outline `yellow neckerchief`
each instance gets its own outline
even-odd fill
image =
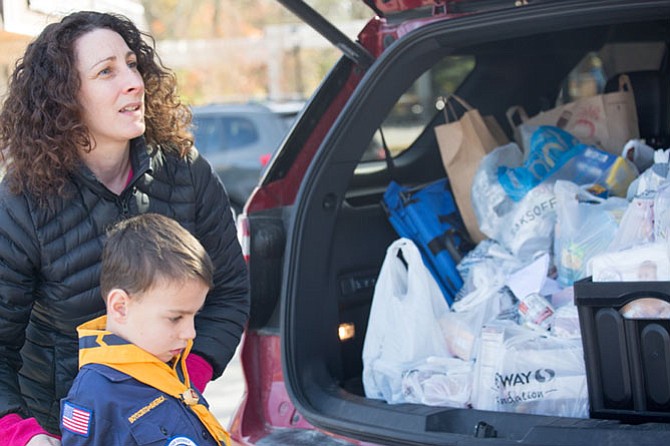
[[[92,363],[101,364],[122,372],[149,386],[157,389],[180,400],[194,412],[219,444],[230,445],[230,437],[228,433],[211,413],[205,405],[199,403],[199,398],[191,387],[185,361],[192,346],[191,340],[182,354],[173,360],[172,367],[149,353],[106,330],[106,316],[101,316],[77,327],[80,345],[79,354],[79,367]],[[177,367],[179,365],[184,379],[183,383],[179,378]]]

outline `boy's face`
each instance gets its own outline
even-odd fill
[[[181,352],[186,346],[188,340],[195,338],[194,317],[203,305],[209,289],[205,283],[198,279],[189,279],[182,282],[172,282],[161,280],[145,293],[130,296],[126,301],[122,322],[115,325],[115,333],[165,362]]]

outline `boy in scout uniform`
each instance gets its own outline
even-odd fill
[[[79,372],[69,393],[61,402],[62,446],[96,445],[229,446],[229,435],[210,412],[204,398],[190,383],[185,363],[195,337],[194,319],[212,285],[213,268],[210,258],[198,240],[175,221],[159,214],[145,214],[120,222],[110,231],[103,250],[101,270],[101,293],[105,297],[107,314],[79,326]]]

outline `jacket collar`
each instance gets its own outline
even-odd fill
[[[125,189],[131,188],[143,174],[153,172],[153,165],[152,154],[159,149],[149,147],[143,135],[130,141],[130,159],[133,172],[133,178]],[[93,190],[103,194],[105,190],[110,194],[113,192],[108,191],[106,187],[99,182],[91,170],[82,162],[78,171],[75,172],[75,178],[77,178]]]

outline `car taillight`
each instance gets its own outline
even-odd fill
[[[248,263],[249,259],[250,249],[250,238],[249,221],[246,213],[241,213],[237,218],[236,222],[237,230],[238,240],[240,244],[244,260]]]
[[[265,153],[261,155],[260,154],[259,160],[261,164],[262,167],[265,167],[267,165],[271,158],[272,154],[270,153]]]

